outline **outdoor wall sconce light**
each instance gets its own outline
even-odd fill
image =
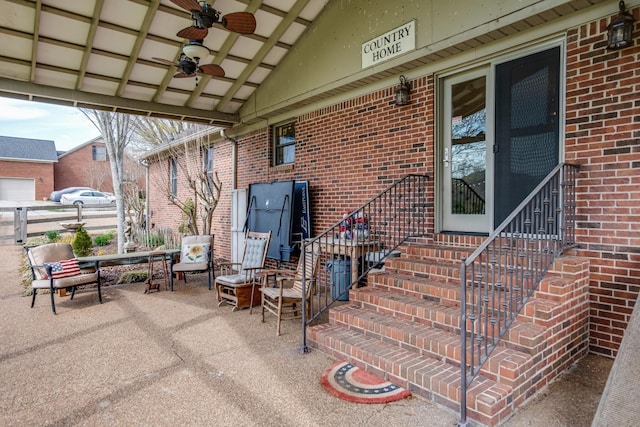
[[[395,103],[400,106],[403,105],[407,105],[409,102],[409,95],[411,88],[411,83],[407,81],[404,75],[401,75],[399,79],[401,84],[397,87],[396,92]]]
[[[608,49],[615,50],[624,48],[630,46],[632,43],[632,37],[634,22],[632,15],[628,12],[626,10],[624,1],[619,1],[619,12],[611,21],[607,28],[608,30],[608,43],[607,45]]]

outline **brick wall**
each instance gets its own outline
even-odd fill
[[[5,178],[27,178],[35,180],[35,199],[40,200],[47,199],[54,188],[54,163],[37,163],[9,161],[0,161],[0,177]]]
[[[619,51],[607,51],[605,47],[607,18],[567,31],[566,162],[582,164],[578,180],[578,212],[577,239],[580,244],[577,255],[590,257],[590,351],[607,356],[615,356],[640,289],[640,216],[638,208],[640,197],[640,48],[637,37],[635,46]],[[315,234],[339,220],[344,212],[365,202],[394,180],[408,173],[425,173],[434,177],[434,122],[435,100],[432,75],[413,80],[410,105],[401,108],[393,104],[395,87],[390,87],[296,117],[296,163],[292,166],[270,167],[270,132],[267,127],[238,139],[238,188],[247,188],[250,183],[292,179],[309,181]],[[223,196],[216,212],[220,221],[216,229],[216,249],[221,257],[229,257],[230,231],[230,175],[226,175]],[[222,144],[216,150],[216,165],[221,165],[220,170],[230,170],[230,148]],[[430,189],[428,218],[434,218],[432,178]],[[637,34],[640,30],[640,8],[633,9]],[[170,216],[163,214],[157,217],[170,222]],[[427,231],[433,232],[433,221]]]
[[[296,146],[295,165],[289,166],[271,167],[270,128],[264,128],[238,138],[237,188],[246,188],[253,183],[288,180],[309,181],[314,234],[337,222],[347,210],[357,207],[377,194],[398,178],[411,173],[427,174],[433,177],[433,156],[434,114],[431,106],[433,102],[433,78],[423,77],[412,82],[411,101],[410,105],[400,107],[393,104],[396,85],[306,114],[296,118]],[[224,141],[214,146],[214,166],[223,182],[223,190],[221,200],[216,210],[213,230],[216,234],[216,256],[230,259],[231,229],[231,163],[232,143]],[[158,200],[151,200],[151,224],[179,224],[181,215],[176,208]],[[428,217],[433,218],[433,194],[431,185]],[[160,168],[151,164],[149,174],[158,174]],[[162,182],[160,178],[152,178],[151,182]],[[429,231],[433,232],[433,223]]]
[[[215,237],[214,257],[229,259],[231,251],[230,233],[231,223],[232,151],[232,143],[228,141],[222,141],[214,145],[214,169],[222,183],[222,187],[220,200],[214,212],[211,228],[212,233]],[[169,161],[167,156],[158,161],[149,161],[149,174],[149,228],[170,228],[177,234],[180,226],[184,220],[181,210],[176,206],[168,201],[166,188],[169,184]],[[178,199],[183,200],[193,195],[187,184],[185,171],[178,167]],[[200,168],[201,159],[190,155],[190,166],[194,168]],[[202,227],[201,221],[198,227]]]
[[[113,192],[113,184],[109,160],[93,160],[93,146],[105,147],[105,143],[101,141],[94,141],[71,151],[58,158],[58,163],[54,165],[55,185],[55,189],[58,190],[68,187],[83,186],[90,187],[102,191]],[[130,179],[136,181],[138,188],[142,190],[145,189],[145,174],[144,167],[140,165],[137,161],[127,156],[124,161],[125,179]]]
[[[640,158],[640,48],[637,35],[640,29],[640,8],[633,9],[635,21],[635,46],[619,51],[610,51],[605,49],[608,18],[579,27],[568,32],[567,93],[566,161],[582,164],[578,180],[578,221],[576,235],[581,248],[576,253],[591,258],[590,301],[590,348],[592,352],[613,357],[617,351],[640,289]]]
[[[58,190],[68,187],[84,186],[94,188],[102,191],[113,192],[113,187],[109,160],[101,161],[93,160],[92,149],[93,146],[98,146],[105,147],[104,143],[96,141],[95,143],[87,144],[58,158],[58,163],[54,166],[55,182],[55,189]]]
[[[291,166],[269,167],[272,161],[269,146],[269,134],[267,129],[242,141],[240,177],[239,186],[244,187],[253,182],[266,182],[288,180],[309,181],[310,194],[315,234],[338,221],[347,210],[355,208],[372,198],[398,178],[411,173],[427,174],[433,177],[433,84],[431,78],[423,77],[413,82],[410,105],[401,107],[394,105],[395,86],[356,98],[300,116],[296,122],[296,143],[295,164]],[[429,216],[434,217],[431,209]]]

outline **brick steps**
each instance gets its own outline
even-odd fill
[[[309,345],[380,376],[421,396],[458,411],[460,403],[460,362],[462,352],[460,338],[460,259],[475,250],[466,244],[481,241],[481,237],[444,235],[429,239],[417,239],[398,248],[402,256],[386,260],[384,270],[367,276],[367,286],[351,289],[349,293],[350,302],[329,309],[329,323],[310,327],[307,334]],[[508,418],[515,409],[588,351],[588,262],[577,257],[559,261],[544,279],[480,369],[479,376],[472,381],[467,393],[467,415],[478,425],[494,426]],[[501,307],[517,307],[520,294],[498,286]],[[493,289],[485,284],[472,294],[467,291],[467,304],[472,300],[482,301]],[[467,348],[467,364],[473,359],[477,367],[478,350]],[[479,333],[491,323],[476,324],[474,330]],[[507,271],[496,262],[496,271]]]
[[[351,306],[357,306],[361,308],[366,308],[422,325],[453,333],[459,338],[460,325],[459,320],[460,312],[459,305],[443,304],[426,297],[418,298],[410,294],[399,294],[395,292],[387,292],[376,285],[372,287],[366,287],[351,291],[352,299]],[[540,346],[544,344],[546,328],[535,324],[524,316],[512,326],[514,333],[505,335],[502,346],[529,354],[534,354]],[[552,302],[544,301],[543,307],[547,310],[558,305]]]
[[[356,304],[339,306],[330,313],[330,321],[332,325],[352,330],[377,339],[389,344],[413,351],[423,356],[446,362],[458,367],[460,363],[461,349],[459,331],[452,332],[449,328],[438,327],[437,323],[442,316],[436,308],[431,314],[436,318],[431,322],[420,322],[378,312],[374,308],[362,307]],[[492,355],[492,363],[485,364],[480,374],[495,381],[505,374],[511,386],[519,386],[518,380],[524,380],[524,373],[531,369],[534,363],[530,354],[504,347],[499,347]],[[425,324],[433,327],[424,328]],[[469,361],[472,355],[467,355]]]
[[[324,324],[311,328],[309,339],[314,347],[338,359],[347,361],[352,364],[375,374],[418,395],[455,410],[459,409],[460,393],[460,375],[459,368],[451,364],[421,355],[413,351],[390,344],[352,330],[329,324]],[[490,416],[494,417],[504,408],[511,391],[509,387],[486,378],[479,378],[470,388],[468,398],[470,407],[483,406],[486,401],[497,401],[503,403],[490,406]]]

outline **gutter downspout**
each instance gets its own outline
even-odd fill
[[[149,191],[150,187],[149,176],[149,165],[147,159],[143,159],[138,162],[145,168],[145,206],[144,210],[145,220],[145,224],[144,231],[147,232],[149,231]]]
[[[235,190],[237,187],[237,147],[238,143],[237,140],[227,135],[224,129],[220,129],[220,135],[223,139],[223,140],[232,142],[232,190]]]

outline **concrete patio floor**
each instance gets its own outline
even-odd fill
[[[400,426],[453,426],[458,420],[458,414],[419,398],[411,398],[387,404],[371,405],[348,403],[328,394],[320,384],[320,376],[335,360],[318,351],[300,355],[300,325],[298,321],[284,321],[282,337],[275,337],[275,318],[270,316],[264,324],[256,309],[251,316],[247,310],[232,313],[230,306],[217,307],[214,291],[207,291],[205,275],[186,284],[177,280],[174,292],[165,291],[144,295],[144,284],[133,284],[103,288],[104,304],[98,304],[96,291],[78,292],[73,300],[56,296],[57,317],[52,314],[48,295],[38,295],[34,309],[29,308],[30,298],[23,297],[18,268],[23,249],[18,246],[3,246],[4,262],[0,266],[0,388],[3,398],[0,402],[0,426],[23,426],[172,426],[181,425],[204,426],[364,426],[377,425]],[[517,426],[581,425],[570,423],[550,423],[536,408],[534,402],[505,424]],[[593,417],[606,376],[602,384],[580,385],[580,393],[592,393],[587,408]],[[547,394],[543,401],[558,400],[558,395]]]

